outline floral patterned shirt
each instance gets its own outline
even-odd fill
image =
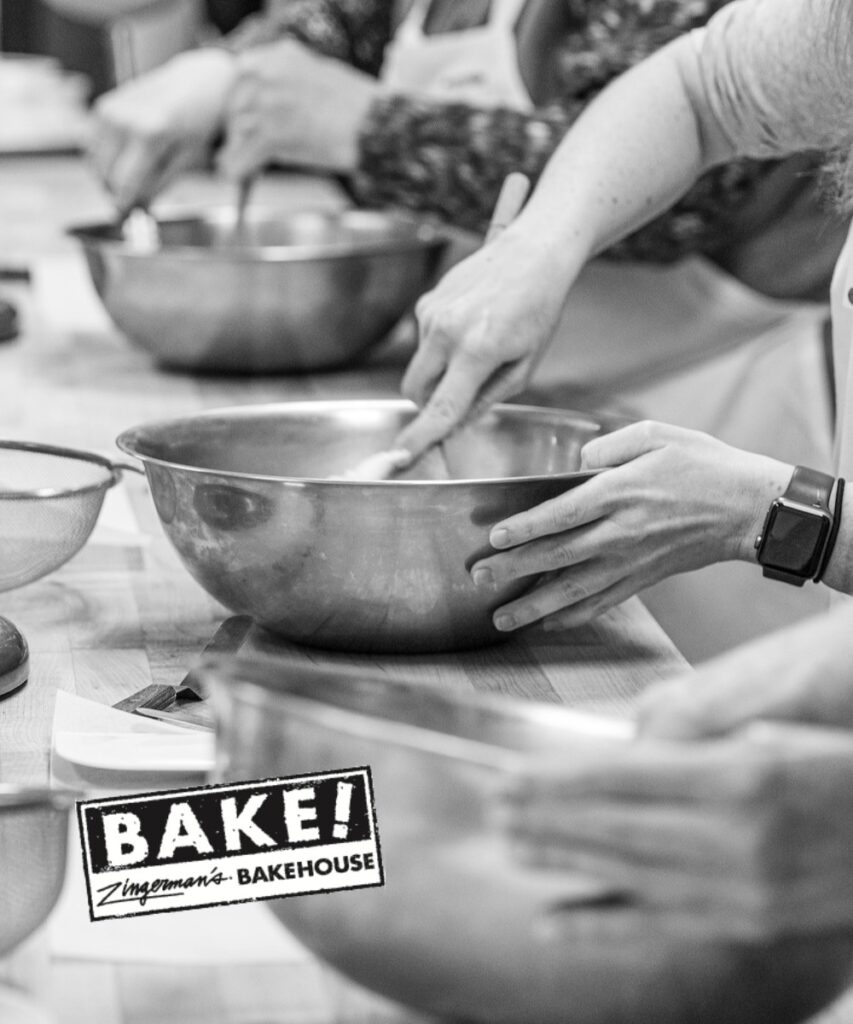
[[[424,100],[404,95],[386,95],[375,101],[361,133],[359,164],[351,182],[356,198],[367,206],[398,206],[439,215],[456,226],[483,231],[503,179],[510,170],[522,170],[535,180],[575,117],[608,82],[679,35],[705,23],[728,0],[558,0],[566,5],[568,30],[555,48],[555,100],[530,113]],[[607,256],[666,263],[696,252],[738,265],[731,253],[747,224],[752,235],[766,225],[756,223],[756,216],[777,215],[795,199],[813,205],[815,223],[827,220],[818,208],[813,175],[804,174],[801,161],[774,203],[760,194],[769,177],[779,191],[777,162],[739,161],[708,172],[676,206],[610,250]],[[240,50],[287,36],[372,74],[378,74],[393,30],[394,0],[268,0],[265,12],[249,19],[230,37],[230,45]]]

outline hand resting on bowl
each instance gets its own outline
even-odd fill
[[[546,630],[577,627],[667,576],[730,559],[755,560],[754,544],[770,501],[783,492],[792,468],[776,460],[735,449],[703,433],[651,422],[640,422],[591,440],[581,451],[581,469],[602,471],[581,486],[494,525],[488,537],[495,553],[478,560],[470,569],[476,586],[489,587],[548,573],[547,578],[529,592],[494,611],[494,623],[498,630],[509,631],[540,621]]]

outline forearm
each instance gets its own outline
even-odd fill
[[[706,168],[735,156],[707,108],[699,79],[696,51],[689,37],[671,44],[609,86],[581,114],[553,156],[525,210],[507,233],[538,237],[549,258],[558,261],[570,281],[584,262],[676,202]]]
[[[501,185],[508,172],[521,171],[535,183],[565,135],[586,105],[586,100],[570,99],[529,113],[506,109],[434,102],[400,94],[382,95],[374,101],[360,131],[358,161],[352,185],[362,205],[396,206],[437,215],[453,225],[478,232],[485,231]],[[604,254],[615,258],[667,263],[697,252],[711,252],[720,241],[722,221],[731,222],[758,182],[777,165],[768,162],[741,161],[710,169],[678,204]]]
[[[853,47],[836,45],[838,9],[831,0],[752,0],[727,6],[703,29],[671,44],[609,86],[580,117],[555,154],[530,203],[511,231],[536,231],[549,248],[548,258],[563,260],[564,270],[573,274],[584,259],[600,251],[676,201],[703,170],[738,156],[777,158],[808,149],[848,148],[853,134],[848,113],[839,109],[853,82]]]
[[[845,602],[827,614],[818,615],[737,648],[701,666],[696,674],[652,687],[639,705],[639,732],[674,739],[684,739],[728,733],[746,723],[760,719],[788,720],[853,729],[853,686],[849,670],[853,660],[853,605]]]
[[[763,227],[767,196],[773,188],[772,178],[779,173],[780,161],[738,160],[716,166],[705,172],[681,199],[657,217],[603,252],[602,256],[609,260],[655,263],[671,263],[692,255],[701,254],[721,261],[729,251],[740,252],[744,242],[756,237],[757,231],[751,227],[759,218],[759,225]]]
[[[482,232],[486,227],[503,180],[510,171],[521,171],[535,181],[583,105],[579,100],[528,114],[503,108],[481,108],[459,103],[439,103],[400,94],[383,95],[374,101],[360,132],[358,165],[352,184],[362,204],[376,206],[393,205],[435,214],[455,226]]]
[[[697,122],[683,83],[678,59],[669,48],[612,85],[585,109],[581,100],[532,115],[501,109],[480,110],[460,104],[437,104],[402,96],[383,97],[375,102],[361,133],[359,168],[354,181],[361,200],[373,204],[401,203],[409,207],[438,213],[459,226],[483,230],[502,180],[510,170],[521,170],[540,184],[518,223],[521,232],[544,229],[541,239],[581,262],[667,208],[686,191],[706,165]],[[647,192],[641,196],[631,169],[646,159]],[[625,96],[632,97],[641,88],[649,98],[626,112]],[[672,153],[670,181],[665,181],[658,153]],[[599,236],[592,221],[603,213],[607,219]],[[658,140],[644,158],[650,134]],[[588,227],[595,243],[578,233]],[[674,139],[676,128],[685,137],[682,145]],[[644,111],[655,112],[646,120]]]

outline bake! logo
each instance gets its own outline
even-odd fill
[[[333,772],[79,802],[77,807],[91,920],[99,920],[273,898],[384,885],[370,771],[366,766]]]

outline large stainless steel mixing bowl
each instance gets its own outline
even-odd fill
[[[59,897],[65,875],[68,816],[80,794],[65,791],[0,785],[0,958],[26,939],[45,919]]]
[[[160,220],[160,244],[151,250],[125,240],[116,224],[97,224],[73,228],[70,233],[81,242],[95,287],[111,317],[129,339],[153,354],[160,364],[181,369],[243,373],[300,371],[349,364],[383,339],[432,281],[446,241],[434,227],[404,214],[352,210],[341,212],[304,211],[290,215],[250,208],[244,227],[235,230],[233,210],[213,210],[193,218]]]
[[[532,871],[513,859],[496,815],[497,795],[522,760],[531,754],[570,757],[587,745],[623,742],[618,729],[550,704],[531,704],[475,694],[453,695],[383,679],[328,673],[301,667],[233,661],[208,666],[217,723],[217,768],[220,779],[248,780],[365,766],[371,767],[385,884],[381,887],[271,901],[273,911],[308,947],[354,980],[388,997],[443,1018],[482,1024],[749,1024],[760,1021],[788,1024],[804,1019],[846,985],[853,941],[849,935],[812,936],[763,944],[733,937],[699,938],[681,923],[608,893],[600,883],[561,871]]]
[[[328,479],[389,445],[415,409],[404,401],[368,402],[324,401],[224,409],[128,430],[117,439],[120,448],[143,461],[157,511],[169,537],[197,582],[233,612],[250,614],[258,623],[291,640],[328,648],[367,651],[426,652],[477,646],[501,639],[490,618],[494,609],[530,585],[522,581],[491,588],[475,588],[467,571],[475,560],[489,551],[488,530],[496,521],[554,497],[587,478],[578,472],[580,447],[601,430],[597,421],[571,412],[504,405],[445,444],[445,452],[456,479],[431,481],[400,480],[364,483]]]

